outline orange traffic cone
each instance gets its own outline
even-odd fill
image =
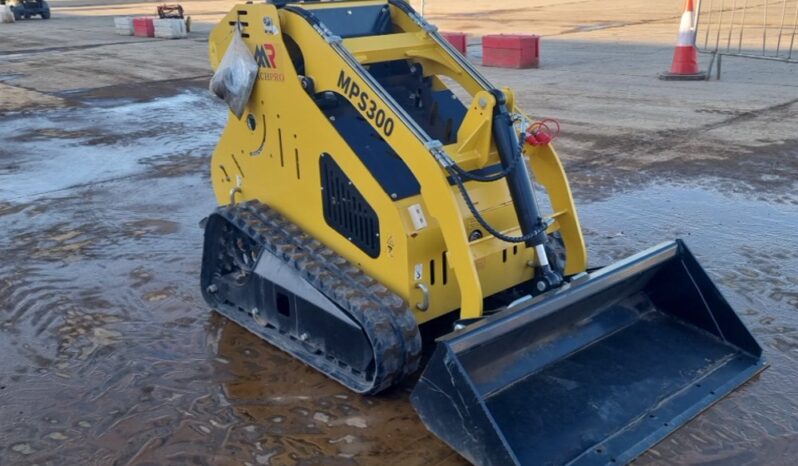
[[[678,38],[670,71],[659,75],[659,79],[670,80],[706,80],[706,73],[699,70],[697,56],[697,50],[695,46],[695,16],[693,0],[685,0],[684,11],[681,18]]]

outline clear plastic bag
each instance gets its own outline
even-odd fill
[[[244,42],[241,38],[238,30],[235,30],[230,43],[216,71],[211,79],[209,88],[211,92],[226,102],[233,113],[240,119],[249,98],[258,73],[258,65]]]

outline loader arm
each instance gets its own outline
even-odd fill
[[[443,149],[422,130],[415,122],[365,70],[356,59],[331,32],[325,31],[311,11],[287,6],[282,11],[282,23],[287,33],[306,50],[313,50],[305,58],[306,73],[312,77],[316,92],[330,91],[342,94],[351,101],[365,119],[374,126],[415,175],[421,187],[421,194],[432,216],[438,220],[454,272],[460,285],[460,305],[462,314],[481,316],[483,295],[459,209],[446,177],[435,154]],[[384,112],[384,119],[380,128],[376,117]]]

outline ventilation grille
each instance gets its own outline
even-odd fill
[[[380,252],[379,221],[376,213],[346,175],[329,154],[322,154],[320,159],[323,211],[327,224],[373,258],[378,257]]]

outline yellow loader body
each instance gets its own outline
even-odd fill
[[[421,333],[434,333],[434,322],[452,326],[454,331],[440,338],[410,398],[426,427],[466,458],[479,465],[536,464],[616,464],[631,460],[764,368],[760,347],[681,240],[661,245],[589,274],[585,245],[567,178],[552,145],[535,135],[542,127],[516,106],[513,90],[495,87],[403,0],[348,1],[251,3],[236,5],[214,29],[209,38],[210,63],[225,80],[237,77],[223,61],[240,37],[246,49],[239,58],[257,74],[240,118],[232,111],[211,161],[211,180],[220,207],[206,219],[201,284],[204,298],[219,313],[356,392],[373,395],[417,374],[422,354]]]
[[[242,30],[254,55],[261,49],[270,54],[259,74],[245,117],[228,124],[213,155],[211,173],[214,189],[220,204],[230,203],[233,189],[235,202],[256,199],[269,205],[312,236],[325,239],[326,244],[413,305],[419,324],[460,308],[462,317],[480,317],[484,297],[531,279],[534,269],[525,265],[536,262],[534,250],[508,244],[488,235],[471,242],[468,236],[481,229],[428,149],[407,127],[380,94],[331,48],[307,20],[269,4],[249,4],[236,7],[210,35],[211,64],[215,66],[221,59],[239,20],[249,22]],[[383,36],[342,39],[342,45],[360,65],[406,59],[418,64],[433,81],[434,89],[445,89],[441,79],[452,79],[472,95],[468,111],[452,143],[442,146],[463,167],[477,169],[499,162],[489,129],[494,100],[432,37],[400,12],[391,11],[401,32]],[[312,77],[316,93],[333,92],[346,96],[363,118],[376,124],[376,116],[383,124],[379,134],[417,179],[420,192],[396,199],[402,193],[388,192],[373,175],[304,88],[283,37],[288,36],[302,53],[305,74]],[[324,152],[331,155],[379,216],[379,256],[372,257],[328,225],[323,214],[319,158]],[[566,248],[566,274],[575,274],[586,270],[586,253],[575,208],[563,169],[552,146],[527,147],[525,153],[535,174],[551,196],[553,224],[549,231],[560,231]],[[519,230],[508,189],[501,181],[473,188],[473,199],[490,222],[511,235]],[[309,12],[319,8],[350,9],[352,4],[303,4]],[[279,34],[264,32],[262,17],[280,25]],[[397,7],[381,2],[363,1],[357,7],[372,5],[393,9]],[[245,122],[251,116],[256,125],[251,129]]]

